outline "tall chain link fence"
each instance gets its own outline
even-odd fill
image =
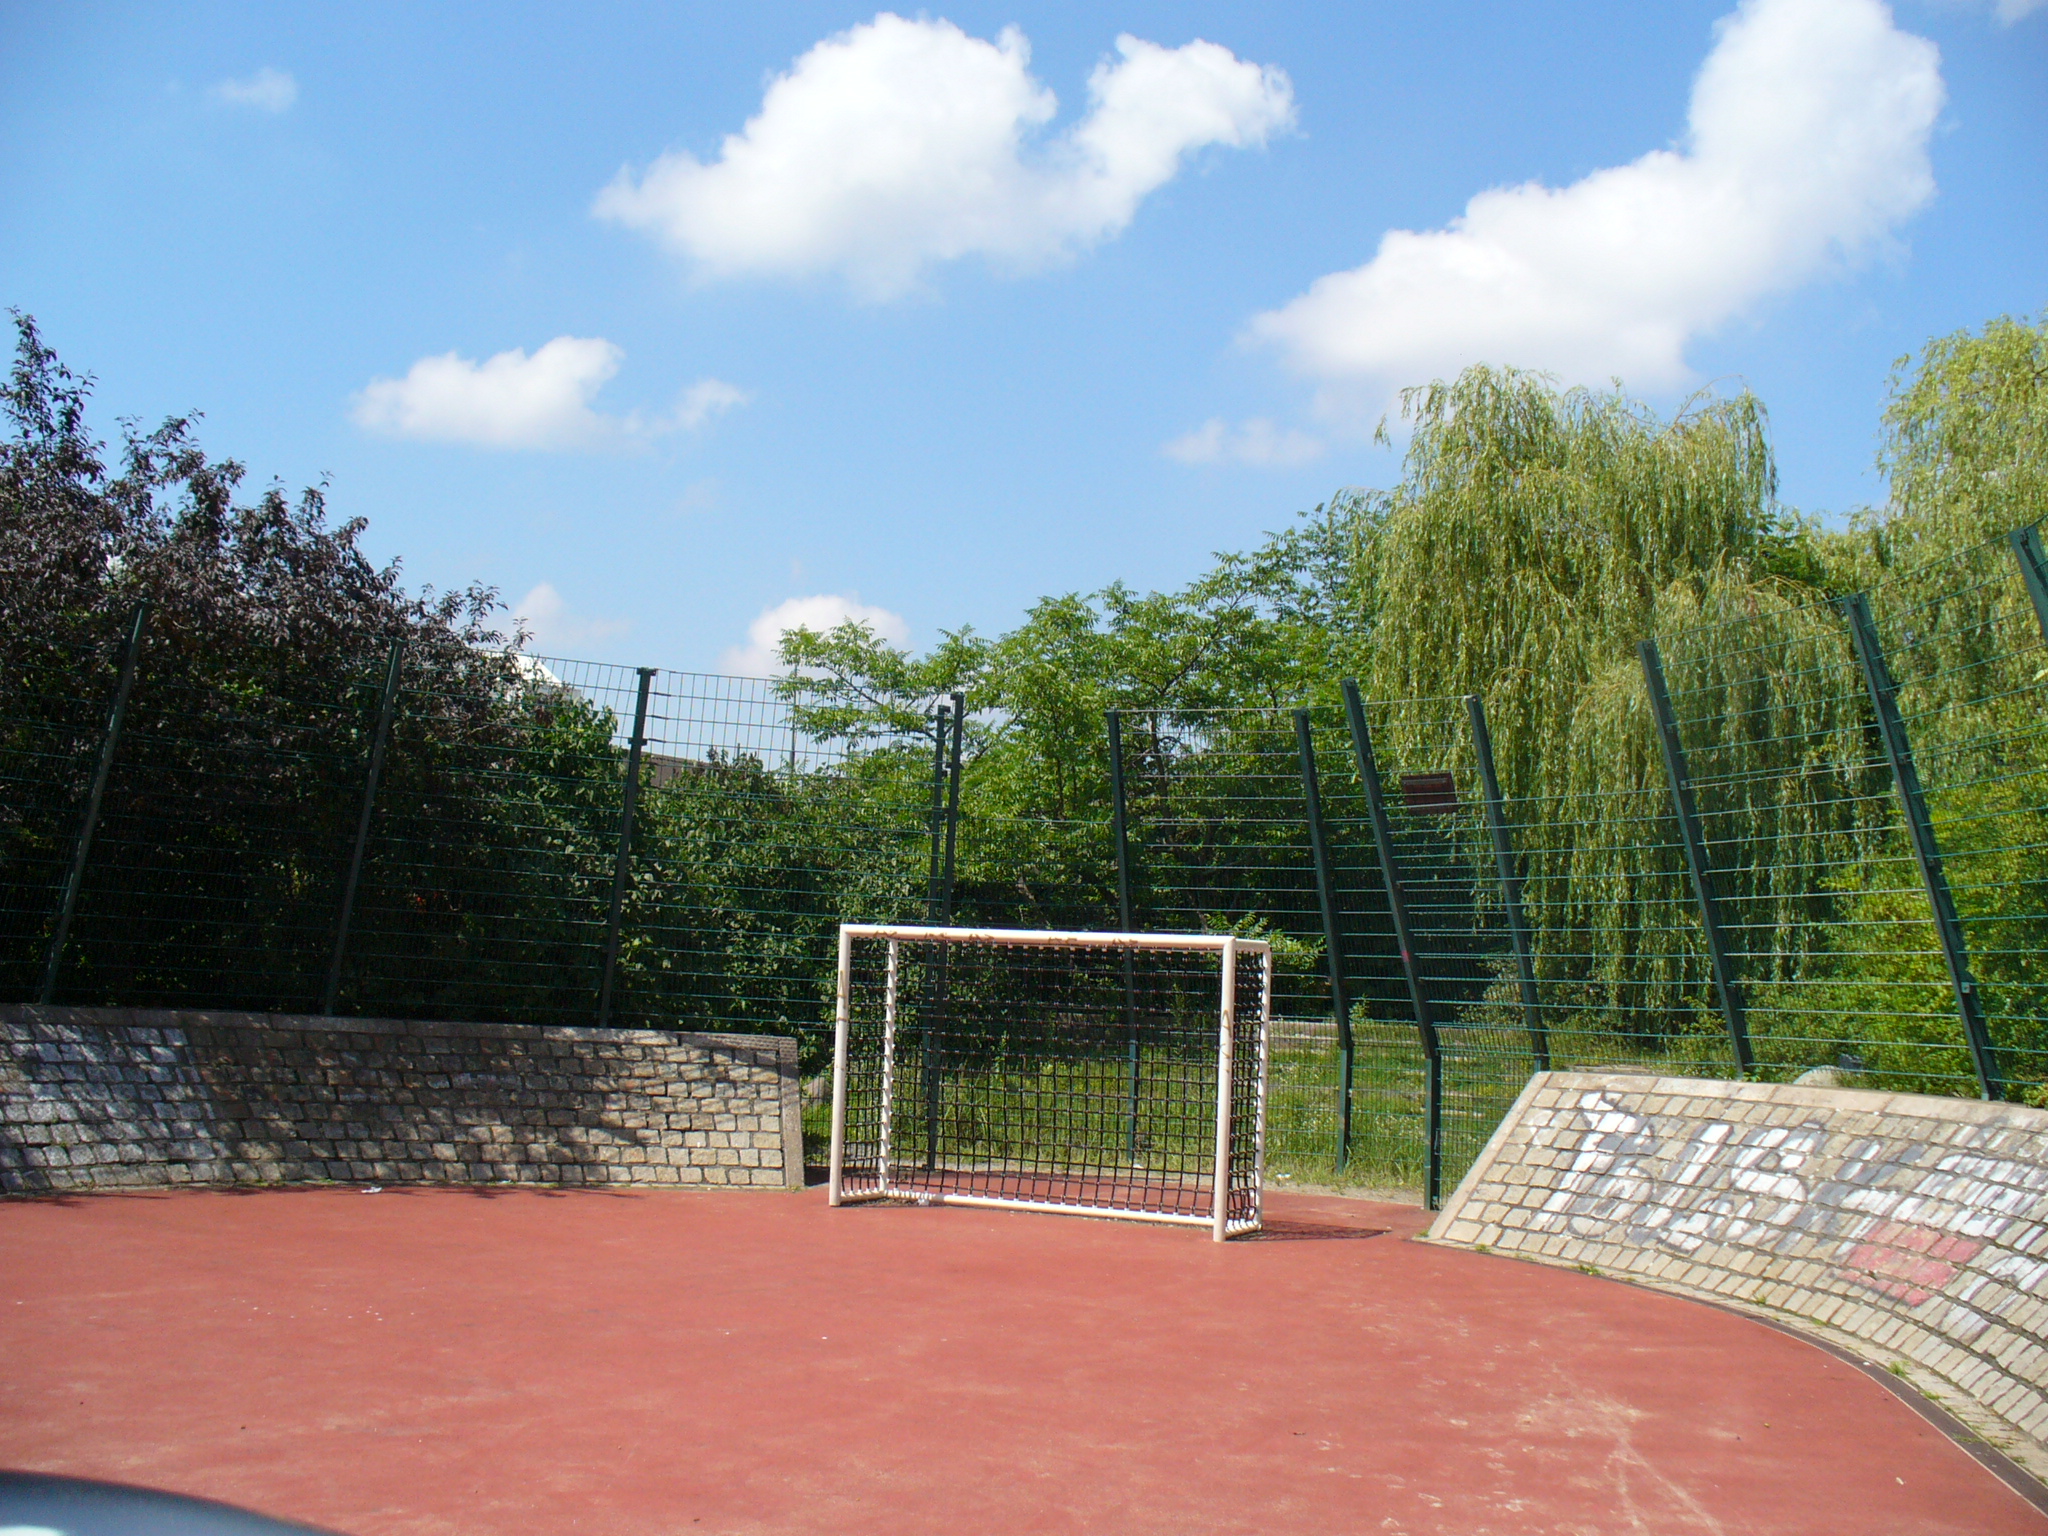
[[[1705,592],[1587,703],[1584,753],[1605,754],[1595,774],[1557,765],[1534,793],[1503,790],[1481,698],[1370,700],[1333,678],[1329,702],[1291,708],[1114,712],[1068,818],[997,814],[960,758],[959,700],[936,705],[925,730],[854,749],[804,731],[805,684],[499,655],[410,678],[400,653],[277,690],[139,614],[77,652],[36,651],[0,689],[0,991],[10,998],[73,1003],[796,1033],[817,1071],[831,1014],[834,935],[841,920],[1239,933],[1274,945],[1270,1165],[1280,1180],[1444,1192],[1469,1165],[1533,1069],[1635,1069],[2041,1101],[2048,1092],[2048,562],[2031,528],[1830,603]]]

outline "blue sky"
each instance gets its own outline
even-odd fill
[[[1666,410],[1703,384],[1747,382],[1771,408],[1785,500],[1833,516],[1882,495],[1870,464],[1889,365],[1934,334],[2048,306],[2048,8],[2038,0],[1880,4],[1873,0],[1671,0],[1655,5],[957,5],[898,19],[858,6],[0,5],[0,301],[33,313],[66,361],[99,377],[97,425],[200,409],[206,446],[290,487],[329,477],[335,514],[370,518],[369,548],[437,586],[486,580],[532,620],[539,650],[693,669],[758,668],[779,624],[855,613],[916,646],[959,624],[1002,630],[1038,596],[1110,583],[1170,588],[1343,486],[1390,484],[1398,464],[1370,435],[1395,390],[1480,359],[1623,383]]]

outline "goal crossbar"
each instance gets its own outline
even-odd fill
[[[1265,940],[1230,935],[1135,933],[986,928],[958,928],[930,925],[842,924],[841,929],[842,954],[849,940],[863,938],[1048,948],[1114,949],[1222,952],[1232,946],[1239,955],[1269,956],[1270,944]]]
[[[840,929],[832,1086],[830,1203],[885,1199],[1096,1215],[1208,1227],[1217,1240],[1258,1229],[1261,1220],[1271,951],[1267,941],[1226,934],[1115,933],[850,923]]]

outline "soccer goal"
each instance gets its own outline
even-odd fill
[[[1065,1212],[1208,1226],[1217,1240],[1260,1228],[1271,972],[1268,944],[1227,935],[1126,934],[848,924],[840,929],[829,1200],[898,1199]]]

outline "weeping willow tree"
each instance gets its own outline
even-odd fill
[[[1914,1086],[1966,1085],[1970,1073],[1927,910],[1837,596],[1865,590],[1900,690],[1981,980],[1987,981],[2012,1076],[2048,1077],[2048,788],[2048,735],[2040,725],[2041,637],[2002,534],[2042,514],[2048,473],[2048,333],[2001,321],[1983,332],[1936,340],[1896,382],[1882,461],[1893,478],[1891,504],[1829,535],[1778,508],[1764,412],[1751,396],[1697,399],[1668,421],[1618,393],[1556,389],[1534,375],[1482,368],[1403,398],[1414,429],[1402,489],[1365,551],[1373,608],[1365,674],[1380,699],[1475,693],[1485,698],[1527,868],[1527,895],[1554,1032],[1633,1041],[1635,1049],[1710,1057],[1726,1051],[1636,645],[1658,640],[1714,860],[1760,1063],[1795,1067],[1835,1061],[1837,1044]],[[1411,710],[1390,719],[1385,756],[1399,763],[1470,766],[1455,710]]]
[[[1890,481],[1887,505],[1857,520],[1843,551],[1870,600],[1901,688],[1901,698],[2002,1070],[2021,1097],[2048,1104],[2048,734],[2040,704],[2048,667],[2038,618],[2023,589],[2005,534],[2048,517],[2048,312],[2031,320],[2006,317],[1935,339],[1896,366],[1879,459]],[[1889,1005],[1907,1019],[1936,1020],[1948,1004],[1941,977],[1890,952],[1839,965],[1833,982],[1843,1008]],[[1857,895],[1851,916],[1911,933],[1926,926],[1918,906],[1873,882]]]
[[[1921,565],[1929,554],[1965,549],[2048,515],[2048,310],[2031,322],[2002,316],[1977,331],[1965,330],[1931,340],[1915,358],[1901,358],[1895,367],[1879,462],[1889,478],[1890,496],[1883,514],[1862,520],[1868,553],[1883,567]]]
[[[1403,398],[1413,428],[1398,505],[1368,549],[1376,607],[1366,675],[1378,698],[1478,694],[1485,699],[1513,819],[1536,832],[1526,847],[1529,907],[1548,993],[1598,1032],[1648,1041],[1719,1031],[1636,648],[1643,638],[1743,625],[1740,643],[1678,646],[1672,681],[1700,748],[1776,752],[1783,772],[1768,785],[1736,785],[1710,809],[1743,825],[1759,855],[1739,903],[1746,923],[1786,929],[1813,917],[1794,871],[1818,840],[1840,834],[1853,788],[1816,794],[1806,768],[1834,761],[1861,721],[1816,678],[1815,653],[1840,644],[1840,625],[1804,573],[1815,565],[1810,532],[1778,507],[1765,411],[1753,395],[1697,398],[1668,420],[1618,392],[1558,390],[1541,376],[1479,367]],[[1456,711],[1411,711],[1386,746],[1396,760],[1462,762],[1469,752]]]
[[[1668,588],[1742,574],[1766,540],[1783,532],[1763,408],[1753,395],[1698,400],[1668,422],[1619,392],[1558,391],[1543,376],[1476,366],[1452,381],[1404,393],[1402,409],[1413,425],[1398,506],[1365,552],[1376,602],[1368,665],[1370,691],[1382,699],[1478,693],[1488,701],[1503,782],[1514,798],[1540,798],[1570,791],[1567,764],[1583,695],[1595,679],[1633,656]]]
[[[1860,965],[1873,945],[1896,953],[1902,937],[1888,914],[1883,924],[1856,922],[1858,894],[1876,885],[1892,890],[1915,884],[1891,779],[1874,738],[1866,692],[1842,615],[1824,593],[1773,577],[1738,579],[1723,571],[1696,593],[1674,585],[1659,605],[1655,621],[1715,869],[1727,936],[1749,1005],[1751,1042],[1760,1064],[1795,1068],[1831,1063],[1872,1033],[1869,1008],[1847,1009],[1815,985],[1848,958]],[[1941,973],[1928,924],[1909,936],[1916,976],[1931,981]],[[1952,1009],[1932,1027],[1904,1030],[1917,1044],[1959,1043]],[[1959,1053],[1919,1064],[1918,1087],[1968,1066]],[[1646,755],[1655,751],[1648,719],[1634,722]],[[1583,754],[1623,732],[1589,732]],[[1682,933],[1699,931],[1687,890]],[[1668,806],[1660,761],[1656,768],[1655,794]],[[1696,1019],[1696,1029],[1720,1028],[1718,1016]],[[1594,779],[1599,765],[1582,761],[1579,776]],[[1704,1010],[1704,988],[1694,987],[1692,998]]]

